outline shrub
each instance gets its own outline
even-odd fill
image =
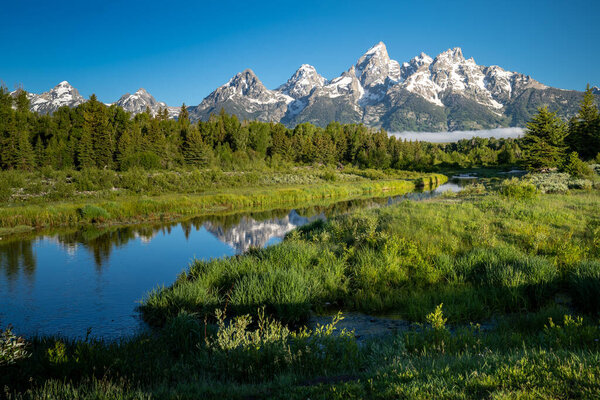
[[[356,214],[343,215],[335,219],[330,223],[332,234],[336,240],[351,245],[360,245],[374,240],[377,226],[377,217],[371,214],[361,213],[354,213]]]
[[[510,198],[523,200],[527,200],[532,199],[536,197],[538,193],[536,186],[529,182],[521,180],[515,177],[514,177],[509,180],[506,180],[501,183],[499,191],[503,195]]]
[[[144,152],[138,152],[130,155],[124,158],[121,162],[121,170],[125,171],[134,168],[141,168],[146,170],[150,170],[157,169],[161,168],[161,160],[159,156],[152,152],[148,151]]]
[[[337,180],[337,176],[335,172],[331,170],[327,170],[321,174],[321,179],[324,179],[322,180],[333,182]]]
[[[542,193],[564,193],[568,192],[570,176],[566,173],[543,173],[539,174],[531,174],[527,176],[527,180],[537,187]]]
[[[446,326],[447,318],[445,318],[442,309],[443,304],[439,304],[431,313],[426,316],[426,324],[422,328],[422,332],[412,332],[406,335],[406,343],[408,348],[412,350],[431,350],[445,352],[447,344],[451,338],[450,332]]]
[[[13,364],[20,360],[30,356],[26,349],[27,344],[24,339],[16,336],[13,333],[10,326],[5,330],[0,333],[0,366],[9,365]]]
[[[570,315],[564,315],[562,326],[555,324],[550,317],[548,323],[544,328],[543,337],[547,344],[555,348],[570,348],[574,346],[588,347],[600,347],[598,340],[600,336],[600,329],[596,326],[585,325],[582,317],[573,317]]]
[[[566,163],[564,167],[564,171],[570,174],[571,176],[581,178],[586,177],[590,177],[593,173],[590,167],[582,161],[579,157],[577,152],[572,152],[568,157]]]
[[[297,332],[293,332],[276,320],[266,316],[264,308],[259,310],[257,323],[253,326],[251,315],[237,316],[227,324],[225,320],[225,314],[218,309],[216,313],[218,330],[214,337],[208,337],[205,341],[205,347],[209,352],[210,366],[220,375],[240,381],[259,381],[272,378],[282,372],[291,371],[299,375],[303,373],[325,373],[343,368],[353,369],[358,363],[358,348],[352,333],[345,330],[334,336],[337,324],[343,317],[339,314],[334,317],[330,325],[318,326],[313,330],[303,329]]]

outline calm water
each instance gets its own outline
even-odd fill
[[[85,337],[87,330],[91,328],[91,336],[112,339],[128,335],[145,328],[136,311],[136,305],[148,291],[162,285],[169,286],[192,259],[210,259],[242,253],[252,246],[264,247],[281,241],[288,231],[317,219],[322,219],[354,209],[390,205],[407,199],[420,200],[433,197],[447,190],[458,191],[466,182],[457,181],[440,186],[433,191],[412,193],[396,197],[340,202],[329,206],[236,215],[195,218],[182,222],[149,226],[114,227],[102,230],[91,227],[42,235],[25,239],[0,241],[0,329],[11,323],[16,333],[27,336],[38,335],[61,335],[67,337]]]

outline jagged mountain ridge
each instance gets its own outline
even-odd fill
[[[576,113],[582,93],[549,87],[524,74],[504,70],[498,66],[480,66],[471,58],[465,58],[460,48],[450,49],[433,58],[423,53],[401,64],[389,57],[385,44],[380,42],[367,51],[351,68],[329,82],[319,75],[314,67],[303,64],[285,84],[274,90],[268,90],[251,70],[246,70],[204,99],[201,105],[192,108],[191,116],[195,120],[207,120],[212,112],[222,109],[243,119],[281,122],[290,127],[307,121],[323,127],[334,120],[344,123],[362,123],[375,128],[382,127],[390,131],[415,130],[440,131],[462,129],[481,129],[508,126],[522,126],[536,111],[539,106],[547,105],[565,119]],[[247,90],[243,96],[235,87],[235,83],[247,87],[257,86],[256,90]],[[225,98],[216,95],[225,91],[238,94]]]
[[[63,81],[47,92],[41,94],[27,93],[30,103],[30,109],[41,114],[52,114],[62,106],[75,107],[87,101],[69,82]],[[160,111],[166,108],[170,118],[177,118],[181,107],[169,107],[163,102],[158,101],[144,89],[141,88],[133,94],[127,93],[122,96],[114,103],[106,103],[107,106],[114,104],[135,115],[146,111],[147,107],[151,111],[152,115],[156,115]],[[17,91],[10,93],[15,96]]]
[[[376,128],[382,127],[390,131],[440,131],[462,129],[482,129],[509,126],[522,126],[536,111],[539,106],[547,105],[565,119],[576,113],[583,92],[549,87],[524,74],[504,70],[498,66],[480,66],[471,58],[465,58],[460,48],[449,49],[433,58],[423,53],[402,64],[390,58],[384,43],[380,42],[368,50],[356,63],[338,77],[328,80],[321,76],[313,66],[304,64],[282,85],[272,90],[267,88],[250,68],[237,74],[202,100],[199,105],[188,107],[192,121],[205,120],[222,109],[243,119],[280,122],[290,127],[306,121],[323,127],[334,120],[344,123],[361,123]],[[41,95],[32,95],[32,110],[49,114],[60,105],[76,106],[85,100],[68,83],[62,82],[56,88]],[[132,95],[126,94],[115,103],[134,114],[142,112],[148,107],[154,114],[167,104],[156,101],[146,90],[141,89]],[[177,117],[179,107],[168,107],[171,118]],[[68,96],[64,99],[56,94],[57,90]],[[66,84],[74,90],[65,90]]]

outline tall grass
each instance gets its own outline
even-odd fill
[[[302,186],[292,185],[278,185],[272,188],[256,186],[247,187],[237,186],[233,181],[228,189],[214,189],[198,194],[193,191],[180,194],[164,194],[155,196],[123,195],[101,192],[97,198],[78,198],[67,201],[22,205],[10,204],[0,209],[0,228],[11,228],[19,226],[43,227],[56,226],[70,226],[88,222],[126,222],[175,218],[185,216],[230,211],[238,211],[302,205],[308,202],[329,199],[348,199],[353,197],[402,194],[414,190],[417,185],[421,185],[421,181],[403,179],[375,181],[358,178],[353,182],[346,181],[333,183],[322,181]],[[434,182],[444,182],[445,176],[435,177]]]
[[[158,325],[181,309],[206,314],[227,303],[232,312],[249,312],[258,305],[264,304],[284,321],[297,323],[305,320],[311,310],[319,310],[329,303],[341,308],[376,313],[394,312],[414,321],[423,321],[429,310],[437,304],[445,303],[450,321],[486,320],[494,315],[525,311],[535,311],[553,302],[556,295],[567,291],[581,311],[599,310],[593,300],[584,305],[580,293],[585,293],[585,297],[600,297],[594,276],[598,250],[598,239],[588,231],[590,223],[595,220],[599,200],[597,192],[581,192],[572,196],[547,195],[526,203],[508,197],[490,194],[476,196],[469,201],[459,198],[438,199],[427,202],[403,202],[397,206],[342,215],[326,222],[319,221],[291,233],[283,244],[227,259],[196,263],[170,287],[149,294],[141,309],[145,320]]]

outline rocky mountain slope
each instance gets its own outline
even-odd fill
[[[482,129],[511,126],[523,126],[540,106],[546,105],[565,119],[576,113],[583,92],[557,89],[547,86],[524,74],[504,70],[500,66],[479,66],[473,58],[465,58],[460,48],[449,49],[433,58],[423,53],[406,62],[400,63],[390,58],[384,43],[380,42],[367,51],[356,63],[338,77],[328,81],[312,66],[304,64],[284,84],[273,90],[267,89],[251,69],[247,69],[231,78],[228,82],[211,93],[199,105],[188,107],[192,121],[205,120],[222,109],[243,119],[279,122],[291,127],[306,121],[323,127],[332,121],[347,123],[360,123],[377,128],[381,127],[391,131],[436,131]],[[49,114],[62,105],[75,106],[85,101],[74,88],[66,82],[61,82],[56,88],[40,95],[31,95],[33,111]],[[167,105],[158,101],[142,88],[135,93],[124,95],[115,103],[134,114],[142,112],[148,107],[154,114]],[[168,107],[170,117],[177,117],[179,107]]]

